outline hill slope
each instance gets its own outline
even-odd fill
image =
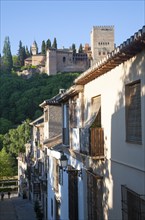
[[[1,74],[0,81],[0,122],[1,124],[0,133],[7,133],[8,129],[16,126],[21,123],[28,118],[31,120],[34,120],[42,114],[42,110],[40,109],[39,104],[45,100],[50,98],[56,95],[59,91],[59,89],[66,89],[70,87],[73,83],[74,79],[80,74],[77,73],[64,73],[53,76],[49,76],[45,74],[36,74],[28,80],[24,79],[16,75]]]

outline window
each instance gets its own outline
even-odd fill
[[[65,63],[66,59],[66,57],[63,57],[63,63]]]
[[[95,126],[96,127],[101,127],[101,96],[95,96],[97,97],[93,97],[92,100],[92,115],[95,116],[96,116],[95,123],[96,121]]]
[[[145,199],[144,201],[143,196],[140,195],[123,185],[121,186],[122,204],[122,219],[125,220],[144,220],[145,218]]]
[[[71,168],[72,169],[68,171],[68,184],[69,198],[68,200],[69,204],[69,220],[78,220],[78,180],[77,175],[78,175],[77,171],[73,170],[72,166]]]
[[[71,124],[73,128],[76,127],[77,127],[77,113],[78,115],[77,103],[78,95],[74,97],[73,97],[71,105]]]
[[[103,218],[102,200],[103,200],[102,183],[102,177],[96,175],[90,171],[87,171],[87,195],[88,213],[88,219],[95,220],[102,220]]]
[[[126,141],[131,142],[137,143],[141,144],[142,140],[141,117],[141,85],[140,81],[138,81],[131,84],[127,85],[126,85],[125,89],[126,113]]]
[[[101,55],[101,52],[99,50],[99,55]]]

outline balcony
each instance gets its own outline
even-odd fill
[[[102,128],[90,128],[90,139],[89,154],[91,156],[104,156],[104,129]]]
[[[105,129],[96,127],[94,128],[85,128],[81,129],[81,150],[80,148],[81,153],[85,154],[92,157],[104,157],[104,130]]]

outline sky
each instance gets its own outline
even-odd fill
[[[59,0],[55,1],[45,0],[46,1],[32,0],[0,0],[0,50],[2,55],[3,46],[5,37],[9,35],[12,55],[16,55],[19,47],[19,42],[21,39],[23,46],[30,48],[35,39],[38,45],[39,51],[41,53],[41,45],[43,40],[46,41],[50,39],[52,43],[55,37],[57,40],[58,49],[71,47],[73,43],[74,43],[78,49],[80,44],[90,43],[90,33],[93,26],[112,25],[114,26],[115,34],[115,43],[117,47],[145,25],[145,0],[107,0],[109,1],[101,0],[87,0],[83,1],[75,0],[71,1],[67,0],[63,1]]]

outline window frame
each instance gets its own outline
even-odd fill
[[[126,135],[126,142],[131,143],[140,144],[141,146],[142,142],[142,132],[141,107],[141,80],[138,80],[131,83],[125,85],[125,117]],[[134,123],[131,121],[133,117]],[[139,92],[139,97],[137,93],[137,92]],[[140,116],[138,116],[138,111],[139,113]],[[132,114],[133,116],[130,115]],[[133,125],[135,126],[130,126]],[[138,135],[135,135],[136,134]]]

